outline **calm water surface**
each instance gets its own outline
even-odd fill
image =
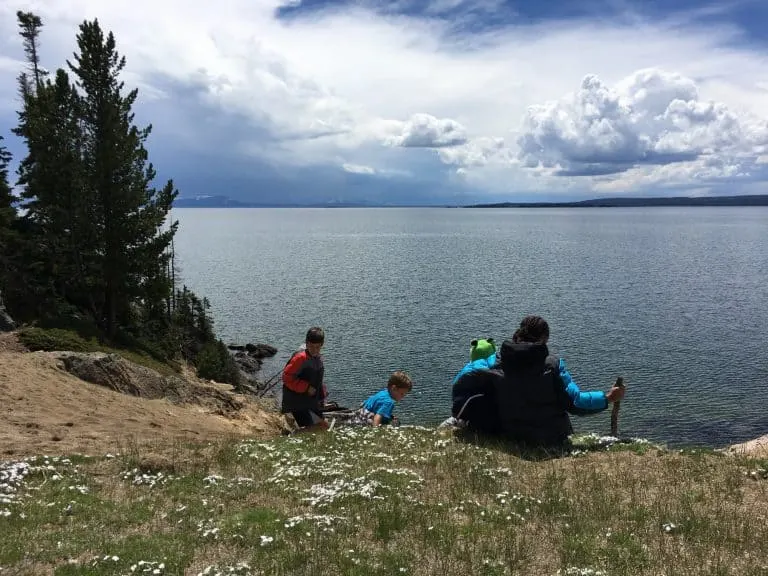
[[[768,433],[768,208],[638,208],[620,209],[175,209],[181,225],[176,244],[184,280],[192,289],[210,299],[218,333],[226,342],[264,341],[279,347],[278,357],[263,366],[265,377],[277,371],[302,341],[307,327],[317,324],[326,328],[326,378],[333,399],[353,405],[383,386],[390,371],[404,368],[415,378],[415,391],[397,408],[403,422],[432,425],[450,414],[450,380],[468,359],[469,340],[490,335],[498,340],[511,335],[523,315],[537,312],[551,323],[550,349],[565,358],[581,389],[607,389],[617,375],[623,375],[629,387],[619,422],[623,433],[671,443],[722,445]],[[578,431],[608,432],[609,413],[573,420]]]

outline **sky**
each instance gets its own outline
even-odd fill
[[[694,196],[768,193],[768,3],[763,0],[694,1],[690,0],[296,0],[1,0],[0,5],[0,132],[18,160],[25,149],[10,133],[19,105],[15,80],[24,63],[14,13],[30,9],[43,19],[41,63],[52,72],[72,56],[78,24],[94,18],[115,34],[119,51],[128,59],[123,78],[128,88],[138,87],[137,122],[154,126],[147,148],[161,179],[173,178],[183,197],[220,193],[236,200],[265,203],[361,202],[403,204],[458,204],[489,201],[542,201],[624,196]]]

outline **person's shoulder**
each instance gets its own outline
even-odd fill
[[[309,354],[306,348],[302,347],[297,350],[293,353],[293,358],[305,359],[309,357]]]
[[[384,388],[375,393],[373,396],[377,401],[384,402],[392,402],[394,401],[390,394],[388,389]]]
[[[565,362],[559,355],[555,353],[548,349],[547,354],[545,361],[546,365],[555,367],[559,369],[565,366]]]

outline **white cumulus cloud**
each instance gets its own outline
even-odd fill
[[[755,160],[759,147],[768,142],[765,120],[744,114],[739,116],[724,103],[701,99],[695,81],[684,76],[655,69],[639,70],[610,88],[594,75],[585,77],[579,89],[558,100],[529,107],[524,124],[524,132],[518,140],[520,161],[527,167],[541,166],[558,169],[561,174],[605,174],[626,171],[639,165],[661,165],[690,162],[703,155],[734,156]],[[724,166],[724,175],[732,175]]]
[[[428,114],[416,113],[407,121],[402,123],[397,134],[384,139],[385,143],[392,146],[423,148],[437,148],[461,145],[467,141],[466,130],[461,124],[449,118],[438,119]]]

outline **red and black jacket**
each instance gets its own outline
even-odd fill
[[[285,366],[282,373],[283,388],[281,409],[282,413],[297,411],[311,410],[319,413],[324,399],[327,394],[323,381],[324,375],[324,364],[322,355],[313,357],[304,348],[293,354]],[[314,389],[314,394],[309,394],[310,387]]]

